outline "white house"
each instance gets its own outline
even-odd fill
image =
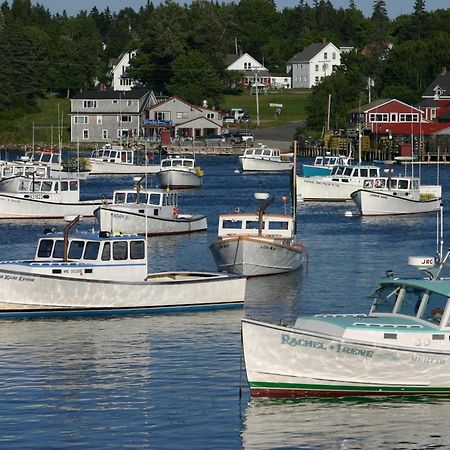
[[[120,55],[117,59],[110,60],[111,74],[112,78],[111,85],[111,89],[118,91],[128,91],[137,86],[136,81],[129,76],[127,72],[130,65],[130,61],[136,54],[136,50],[129,52],[125,52]]]
[[[272,85],[271,77],[267,68],[254,58],[247,53],[241,54],[229,54],[226,58],[226,70],[240,72],[243,74],[242,83],[245,86],[250,86],[255,83],[260,83],[266,86]]]
[[[314,43],[304,48],[302,52],[298,53],[288,60],[287,65],[287,73],[290,73],[292,78],[292,88],[310,88],[319,83],[321,79],[332,74],[336,67],[340,66],[341,62],[341,50],[330,42],[324,42],[320,43]]]

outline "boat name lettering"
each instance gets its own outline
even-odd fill
[[[373,351],[361,349],[353,347],[346,346],[341,344],[337,344],[335,348],[337,353],[346,353],[353,354],[366,357],[372,357],[373,355]]]
[[[8,280],[21,281],[30,281],[34,282],[34,280],[35,279],[22,276],[12,275],[0,275],[0,279]]]
[[[296,346],[309,347],[322,349],[326,349],[323,342],[311,341],[313,340],[299,339],[293,338],[288,335],[282,334],[281,337],[281,343],[283,344],[287,344],[291,346]]]
[[[84,270],[82,269],[65,269],[61,272],[66,273],[78,273],[83,274],[84,272]]]
[[[446,361],[445,360],[427,357],[423,357],[414,355],[412,356],[412,360],[416,362],[429,364],[438,365],[442,365],[446,364]]]
[[[272,245],[263,244],[260,248],[262,249],[275,250],[275,247],[271,246]]]
[[[118,213],[113,213],[111,214],[112,218],[119,219],[121,219],[128,220],[128,216],[124,214]]]
[[[281,338],[281,344],[286,344],[292,346],[297,346],[308,347],[327,350],[334,351],[338,353],[344,353],[367,357],[373,357],[373,351],[361,349],[340,344],[332,345],[325,347],[324,343],[316,341],[299,338],[298,339],[282,333]]]

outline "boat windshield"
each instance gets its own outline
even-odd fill
[[[398,286],[389,286],[387,287],[382,287],[378,289],[371,295],[368,297],[375,298],[374,303],[372,308],[372,312],[381,313],[392,313],[396,304],[399,292],[401,288]]]

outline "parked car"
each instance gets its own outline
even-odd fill
[[[206,137],[207,144],[211,144],[216,143],[226,142],[226,139],[224,135],[210,135]]]

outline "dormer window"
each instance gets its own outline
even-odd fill
[[[438,99],[444,94],[444,90],[438,86],[437,85],[434,89],[434,99]]]

